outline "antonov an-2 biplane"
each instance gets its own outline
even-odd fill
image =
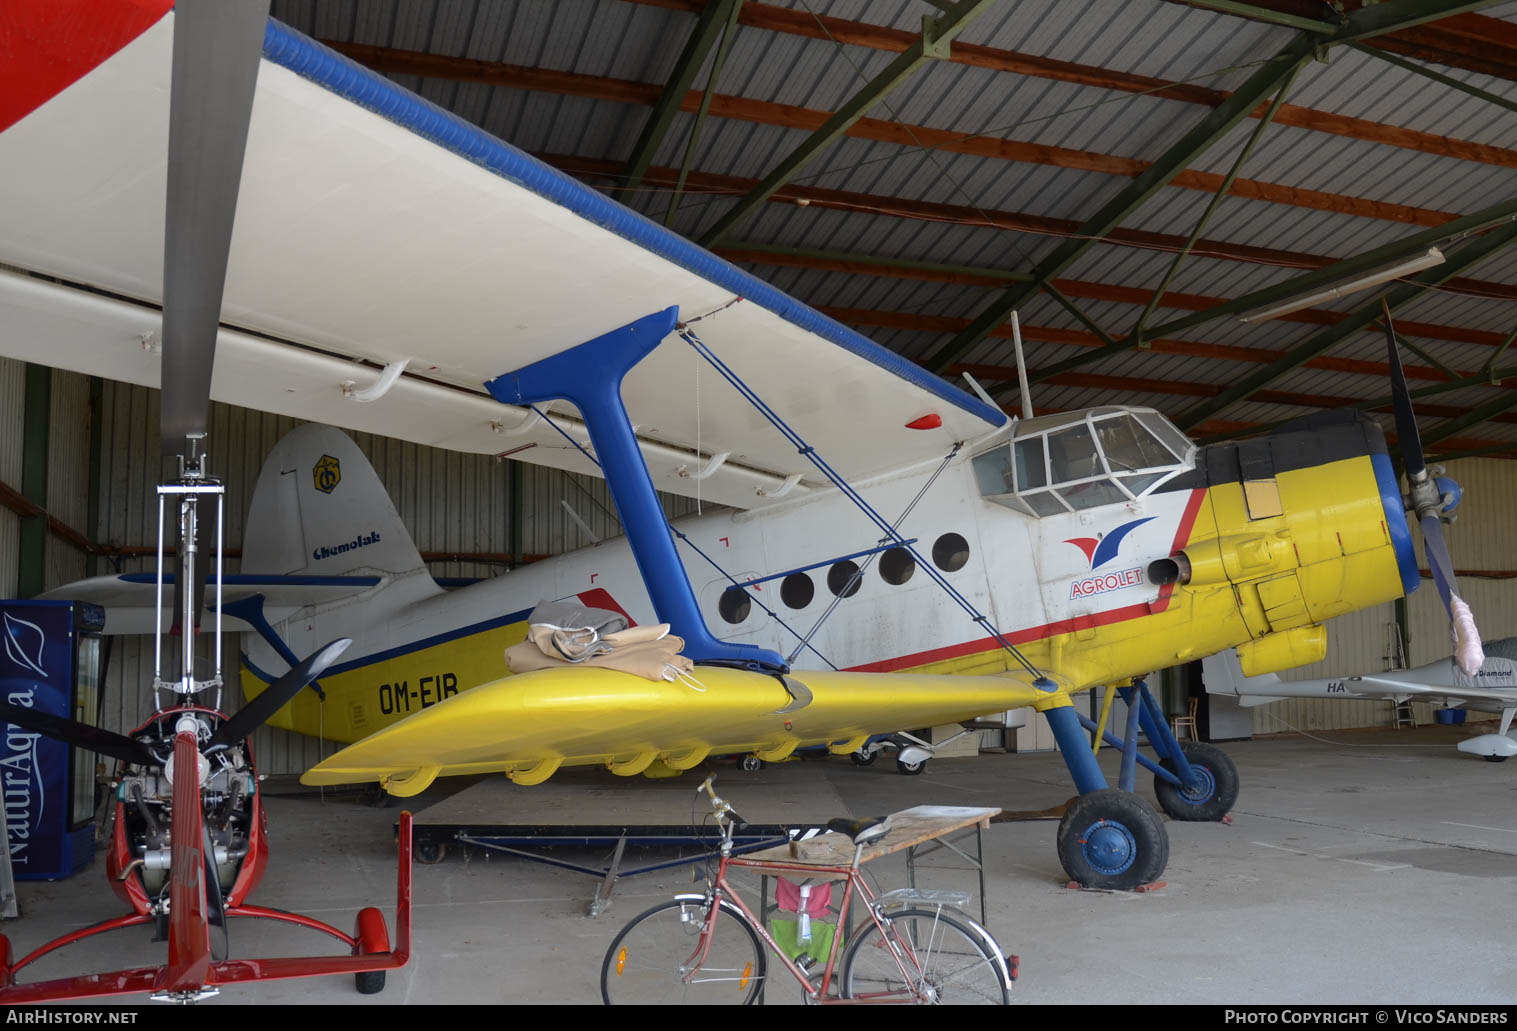
[[[1110,790],[1072,694],[1117,686],[1131,703],[1123,740],[1135,756],[1139,727],[1156,747],[1156,794],[1173,817],[1219,820],[1234,802],[1238,778],[1220,749],[1176,742],[1141,676],[1236,645],[1250,674],[1320,659],[1326,618],[1397,597],[1419,583],[1405,507],[1379,425],[1352,412],[1315,417],[1264,439],[1198,449],[1155,411],[1114,407],[1016,421],[652,222],[271,20],[253,106],[211,393],[226,402],[427,444],[605,475],[627,538],[446,593],[430,578],[378,483],[344,434],[304,428],[278,446],[261,480],[228,610],[243,620],[249,694],[320,640],[352,636],[352,649],[281,717],[284,726],[356,742],[306,773],[308,784],[378,781],[394,794],[415,794],[440,775],[496,771],[536,784],[566,765],[604,764],[620,774],[693,766],[716,752],[779,758],[810,744],[852,753],[874,732],[949,723],[1031,704],[1046,716],[1080,793],[1059,829],[1061,861],[1080,882],[1125,888],[1157,879],[1168,855],[1160,816],[1134,795],[1132,762]],[[95,4],[119,14],[50,53],[44,14],[31,66],[0,68],[0,263],[0,347],[10,356],[156,387],[163,156],[173,16],[166,0]],[[501,648],[522,638],[524,617],[539,600],[574,597],[673,626],[696,665],[693,684],[581,669],[504,676]],[[109,604],[108,630],[142,629],[141,584],[109,577],[61,592]],[[734,510],[667,526],[655,489],[696,495]],[[1413,498],[1426,528],[1444,502],[1430,482]]]

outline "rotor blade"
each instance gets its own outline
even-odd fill
[[[1384,325],[1388,348],[1388,359],[1391,371],[1393,405],[1399,442],[1406,474],[1410,482],[1425,470],[1425,463],[1418,429],[1400,358],[1393,324],[1388,306],[1382,297]]]
[[[116,733],[49,713],[7,702],[0,702],[0,721],[30,730],[86,751],[108,756],[131,763],[154,766],[161,765],[143,743]],[[0,681],[0,687],[7,695],[34,690],[42,686],[34,682],[10,681]]]
[[[1467,676],[1474,677],[1485,659],[1479,633],[1468,605],[1458,596],[1452,560],[1437,515],[1433,514],[1421,519],[1424,546],[1436,586],[1449,614],[1455,637],[1455,656],[1457,664]]]
[[[246,140],[269,5],[268,0],[181,0],[175,5],[165,234],[160,433],[162,454],[190,454],[187,435],[204,433],[208,415],[211,372]]]
[[[246,738],[317,677],[351,645],[352,639],[342,638],[330,643],[317,651],[269,685],[264,691],[221,725],[210,737],[202,751],[206,754],[232,745]]]

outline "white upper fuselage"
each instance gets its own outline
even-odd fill
[[[1051,635],[1074,616],[1138,617],[1161,592],[1142,575],[1147,563],[1173,553],[1191,491],[1161,493],[1133,502],[1037,519],[982,499],[966,456],[945,469],[898,529],[926,563],[964,549],[943,539],[957,534],[967,546],[967,561],[941,575],[1001,631],[1017,642]],[[739,583],[824,562],[803,574],[813,585],[809,602],[795,607],[782,598],[782,578],[762,582],[754,595],[797,633],[791,634],[756,603],[734,624],[721,614],[721,596],[733,583],[684,542],[677,544],[702,614],[716,637],[768,647],[789,656],[835,598],[827,583],[834,561],[878,546],[882,533],[838,491],[827,490],[771,508],[682,518],[674,526]],[[410,576],[276,627],[297,655],[336,635],[355,638],[343,664],[418,641],[433,640],[487,619],[528,611],[539,602],[603,590],[638,623],[657,622],[629,546],[620,538],[519,568],[473,585],[443,593],[424,576]],[[887,583],[877,554],[853,560],[867,567],[855,594],[843,599],[793,663],[799,668],[902,669],[961,654],[996,650],[985,631],[919,567],[900,584]],[[935,470],[936,464],[868,484],[861,492],[884,518],[895,523]],[[251,633],[244,638],[250,659],[267,670],[283,668]],[[1097,542],[1118,527],[1135,522],[1117,548],[1091,554]],[[308,570],[321,573],[319,559]]]

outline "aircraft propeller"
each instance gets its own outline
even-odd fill
[[[1424,547],[1436,586],[1449,615],[1455,639],[1455,659],[1466,675],[1474,677],[1484,660],[1479,632],[1468,604],[1458,595],[1453,564],[1442,530],[1443,516],[1457,504],[1459,493],[1457,485],[1450,479],[1433,476],[1427,467],[1409,392],[1404,375],[1392,319],[1386,306],[1384,321],[1391,372],[1393,405],[1398,436],[1410,492],[1406,500],[1408,511],[1415,513],[1422,530]]]

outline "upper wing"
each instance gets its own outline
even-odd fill
[[[674,304],[720,357],[846,476],[863,477],[943,455],[953,441],[982,436],[1004,422],[1005,415],[606,197],[271,20],[259,75],[230,260],[212,396],[227,402],[452,449],[493,453],[584,472],[594,466],[532,413],[495,404],[481,384]],[[161,289],[166,135],[173,16],[170,12],[0,133],[7,203],[0,207],[0,260],[24,272],[0,275],[1,351],[17,357],[146,385],[158,384],[158,356],[152,349]],[[809,465],[673,337],[629,375],[624,394],[657,487],[750,508]],[[383,398],[368,404],[345,397],[344,383],[367,388],[382,367],[405,360],[407,370]],[[39,39],[65,30],[48,23],[50,5],[36,5]],[[28,73],[14,64],[0,68],[0,95]],[[709,480],[695,481],[709,455],[731,453]],[[927,414],[939,415],[943,428],[923,433],[905,426]]]

